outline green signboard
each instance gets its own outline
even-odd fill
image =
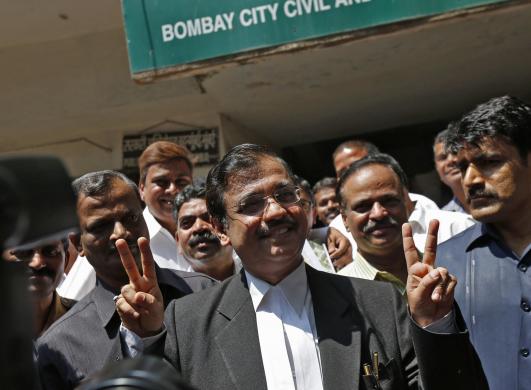
[[[502,2],[498,0],[122,0],[122,5],[132,75],[166,71],[189,64],[204,63],[209,60],[225,58],[230,61],[231,56],[305,40],[315,39],[396,22],[435,15],[466,8]]]

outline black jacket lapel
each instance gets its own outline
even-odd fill
[[[319,342],[319,347],[323,376],[324,390],[357,390],[359,386],[362,324],[360,318],[356,318],[353,303],[353,298],[352,286],[348,278],[339,278],[307,267],[308,282],[312,296],[315,320]]]
[[[227,321],[226,326],[221,329],[215,337],[215,341],[219,349],[223,360],[226,366],[226,373],[234,383],[236,389],[245,390],[266,390],[267,387],[261,354],[256,321],[256,316],[246,282],[243,271],[239,277],[233,277],[219,305],[218,311]]]

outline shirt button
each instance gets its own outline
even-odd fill
[[[528,302],[527,302],[523,300],[521,303],[521,309],[526,312],[530,312],[531,311],[531,307]]]
[[[520,350],[520,354],[524,357],[528,357],[530,353],[529,349],[525,348],[524,348]]]
[[[526,272],[527,270],[527,265],[523,264],[519,264],[521,265],[518,265],[519,270],[523,272]]]

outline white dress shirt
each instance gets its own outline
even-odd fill
[[[464,214],[445,211],[438,208],[434,202],[422,195],[409,193],[411,200],[415,201],[415,207],[408,220],[412,228],[414,242],[416,247],[420,252],[424,252],[425,243],[427,235],[427,230],[430,220],[435,219],[439,220],[438,243],[439,244],[449,239],[474,224],[475,220],[471,216]],[[341,214],[339,214],[329,225],[335,228],[348,238],[352,246],[352,252],[354,255],[357,250],[357,245],[351,233],[346,230]]]
[[[96,274],[94,269],[85,257],[78,256],[69,272],[56,289],[59,295],[62,297],[79,301],[95,287],[96,283]]]
[[[167,268],[189,272],[193,272],[193,269],[191,265],[178,251],[177,242],[170,232],[159,223],[146,207],[144,210],[143,215],[147,225],[149,233],[150,246],[155,262],[162,268]]]
[[[304,261],[295,270],[275,286],[273,286],[245,271],[251,297],[256,314],[257,326],[261,353],[268,389],[275,390],[323,390],[322,374],[311,295],[308,285]]]

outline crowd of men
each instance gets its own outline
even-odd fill
[[[203,180],[193,177],[193,160],[185,147],[164,140],[149,145],[139,159],[140,180],[138,186],[121,173],[111,170],[87,173],[73,181],[80,231],[37,248],[13,248],[3,255],[7,260],[24,262],[28,268],[29,289],[33,300],[35,360],[42,390],[73,389],[114,361],[151,355],[162,357],[195,389],[263,389],[310,390],[335,389],[531,389],[531,279],[528,271],[531,261],[531,106],[507,95],[482,103],[437,135],[433,146],[435,167],[441,181],[451,189],[454,198],[441,209],[424,195],[409,192],[408,177],[396,160],[368,142],[353,139],[338,146],[332,156],[336,177],[325,177],[313,185],[294,173],[286,162],[265,146],[245,144],[232,148]]]

